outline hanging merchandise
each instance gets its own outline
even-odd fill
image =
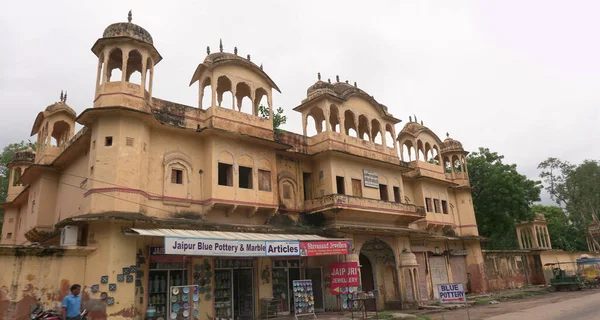
[[[312,316],[316,319],[314,303],[314,295],[312,283],[312,280],[293,280],[294,302],[295,314],[295,318],[303,316]]]
[[[199,288],[195,285],[188,286],[171,286],[169,292],[170,300],[168,312],[170,313],[171,319],[177,319],[182,318],[189,319],[188,317],[190,312],[196,311],[198,306],[194,304],[190,305],[188,301],[192,300],[195,291],[196,293]],[[193,320],[197,320],[196,316]]]

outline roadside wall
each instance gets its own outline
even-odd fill
[[[544,282],[542,267],[539,256],[526,250],[483,250],[485,276],[489,291],[494,291],[508,289],[519,288],[531,284],[543,284]]]
[[[60,304],[63,298],[69,293],[71,285],[77,283],[82,285],[82,297],[84,301],[90,301],[84,284],[87,250],[79,248],[50,247],[38,248],[33,247],[1,246],[0,251],[0,320],[12,320],[29,319],[30,308],[39,299],[46,309],[55,307],[60,308]]]

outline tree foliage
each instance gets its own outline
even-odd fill
[[[35,143],[20,141],[22,142],[14,143],[10,144],[3,149],[2,153],[0,153],[0,203],[4,203],[6,201],[10,179],[10,168],[8,168],[8,163],[13,159],[16,152],[27,148],[31,147],[35,150]],[[2,226],[2,219],[4,212],[3,210],[0,210],[0,231]]]
[[[273,117],[272,118],[273,124],[273,128],[276,134],[279,134],[283,131],[279,128],[286,123],[287,119],[287,117],[282,113],[284,112],[283,108],[279,107],[275,112]],[[267,119],[271,118],[270,116],[270,112],[269,108],[262,105],[259,105],[259,113],[261,118]]]
[[[479,152],[474,152],[467,157],[468,172],[471,185],[474,189],[473,194],[473,204],[480,234],[490,239],[484,246],[489,249],[513,249],[518,247],[515,228],[515,220],[520,221],[532,220],[535,216],[531,208],[532,203],[540,200],[541,182],[528,179],[517,171],[516,165],[503,163],[504,156],[485,148],[479,148]]]
[[[561,208],[557,206],[533,205],[532,210],[536,213],[540,213],[544,214],[547,223],[548,231],[553,249],[560,249],[566,251],[587,251],[587,244],[585,236],[585,226],[580,223],[573,221],[569,215]]]
[[[587,227],[592,223],[599,223],[600,213],[600,166],[598,161],[592,160],[587,160],[578,165],[574,165],[556,158],[550,157],[539,164],[538,169],[542,170],[541,176],[544,180],[546,185],[546,189],[554,201],[565,209],[571,220],[583,228],[580,232],[586,232]]]

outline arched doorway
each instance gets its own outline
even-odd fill
[[[375,238],[364,243],[361,249],[359,257],[359,262],[361,266],[361,282],[363,291],[368,291],[377,290],[377,302],[380,310],[383,308],[393,308],[400,305],[400,301],[399,286],[396,261],[392,248],[383,240]],[[364,303],[368,310],[375,311],[375,301],[371,300]]]

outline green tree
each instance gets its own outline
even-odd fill
[[[35,150],[35,143],[20,141],[22,142],[16,143],[12,143],[5,147],[0,155],[0,203],[6,202],[7,195],[8,191],[10,175],[10,168],[8,168],[8,163],[13,159],[16,152],[27,148],[31,147]],[[4,212],[3,210],[0,210],[0,230],[1,230]]]
[[[582,163],[578,165],[574,165],[566,161],[550,157],[539,164],[538,169],[543,170],[539,177],[543,178],[546,185],[546,189],[554,201],[559,205],[564,208],[573,222],[580,224],[584,229],[580,232],[587,233],[587,225],[600,223],[600,166],[598,161],[594,160],[586,160]],[[599,246],[597,240],[592,237],[593,241]]]
[[[531,210],[535,212],[544,214],[547,223],[548,231],[553,248],[568,251],[587,251],[587,244],[585,236],[585,226],[576,221],[572,221],[570,216],[561,208],[557,206],[534,205]]]
[[[282,113],[284,112],[283,108],[279,107],[275,112],[273,117],[272,118],[273,124],[273,128],[276,134],[281,134],[283,130],[279,127],[285,124],[287,120],[287,117]],[[269,119],[270,117],[270,112],[269,108],[262,105],[259,105],[259,109],[260,117],[261,117],[265,119]]]
[[[490,239],[484,246],[489,249],[513,249],[518,247],[515,226],[515,221],[527,221],[533,219],[535,215],[531,209],[533,203],[540,200],[541,182],[528,179],[517,171],[516,165],[503,163],[504,156],[485,148],[479,148],[479,152],[474,152],[467,157],[468,172],[471,185],[474,189],[473,194],[473,204],[480,234]]]

